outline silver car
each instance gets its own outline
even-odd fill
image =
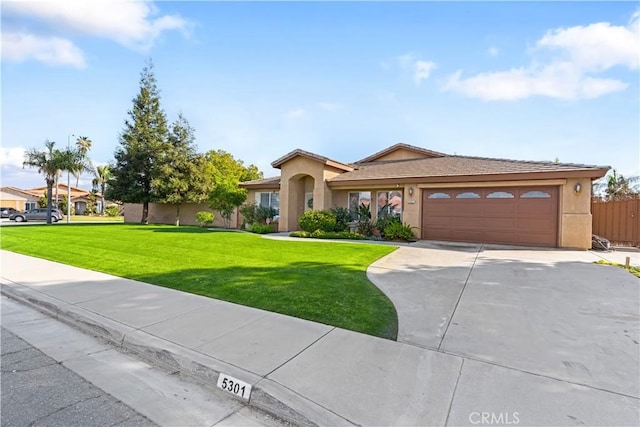
[[[18,222],[22,222],[32,220],[47,220],[47,208],[37,208],[39,209],[34,209],[24,212],[20,212],[12,214],[9,218],[10,220]],[[55,209],[52,209],[52,222],[56,222],[62,219],[62,216],[59,210]]]

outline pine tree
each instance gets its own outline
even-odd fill
[[[115,152],[115,163],[111,169],[112,175],[107,198],[123,202],[143,204],[141,223],[148,224],[149,204],[157,198],[153,185],[159,175],[158,166],[161,162],[163,149],[167,143],[167,121],[166,116],[160,105],[160,98],[153,69],[153,65],[150,61],[141,73],[139,94],[133,99],[133,109],[128,112],[129,117],[125,122],[125,126],[119,141],[120,145]]]
[[[176,218],[175,225],[179,226],[181,205],[187,203],[201,203],[206,201],[211,185],[211,174],[207,172],[206,160],[203,156],[196,153],[194,131],[185,117],[180,113],[178,119],[172,124],[163,157],[158,165],[158,175],[154,180],[153,185],[158,197],[157,201],[161,203],[176,204]]]

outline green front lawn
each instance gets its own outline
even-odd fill
[[[97,222],[124,223],[124,217],[122,216],[108,217],[110,216],[95,216],[75,215],[71,215],[71,222]],[[62,222],[66,222],[66,215],[62,221]]]
[[[394,306],[385,295],[366,278],[366,269],[372,262],[393,251],[394,247],[379,245],[281,241],[264,239],[257,235],[228,231],[210,231],[194,227],[188,227],[99,224],[73,224],[51,226],[41,225],[1,228],[0,246],[4,249],[132,279],[315,321],[394,340],[397,334],[397,317]]]

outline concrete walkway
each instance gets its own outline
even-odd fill
[[[552,371],[540,373],[515,364],[506,351],[501,358],[479,357],[448,338],[446,318],[438,320],[440,314],[428,315],[427,320],[443,328],[444,333],[425,329],[421,333],[432,347],[439,339],[456,351],[390,341],[328,326],[43,260],[2,251],[2,293],[94,334],[107,339],[155,363],[210,385],[215,384],[221,372],[254,385],[249,404],[264,409],[297,425],[417,425],[475,425],[484,412],[524,425],[638,425],[640,405],[635,372],[631,371],[618,387],[610,387],[604,378],[609,370],[619,370],[609,379],[617,381],[620,371],[638,363],[637,349],[625,352],[620,366],[605,365],[593,385],[578,376],[554,375]],[[449,272],[443,252],[440,269],[432,268],[442,279],[433,282],[433,289],[449,292],[445,283],[459,284],[477,256],[475,252],[456,251],[462,265],[450,265],[455,271]],[[463,332],[474,333],[465,316],[456,326],[457,311],[448,327],[460,327]],[[466,293],[458,291],[458,307],[465,302]],[[489,287],[490,280],[479,278],[478,283]],[[445,314],[447,302],[443,299],[440,310]],[[637,319],[622,320],[633,326]],[[574,369],[580,371],[579,361],[575,361]],[[416,274],[426,275],[428,271],[421,269]],[[637,337],[637,328],[629,333]],[[530,362],[536,364],[537,353]],[[541,346],[539,352],[549,349]]]

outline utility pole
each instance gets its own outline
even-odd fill
[[[67,217],[66,221],[68,225],[70,223],[71,209],[71,198],[70,177],[70,172],[68,169],[67,174]],[[75,136],[74,134],[70,134],[69,136],[68,134],[68,151],[71,152],[70,143],[70,137]]]

